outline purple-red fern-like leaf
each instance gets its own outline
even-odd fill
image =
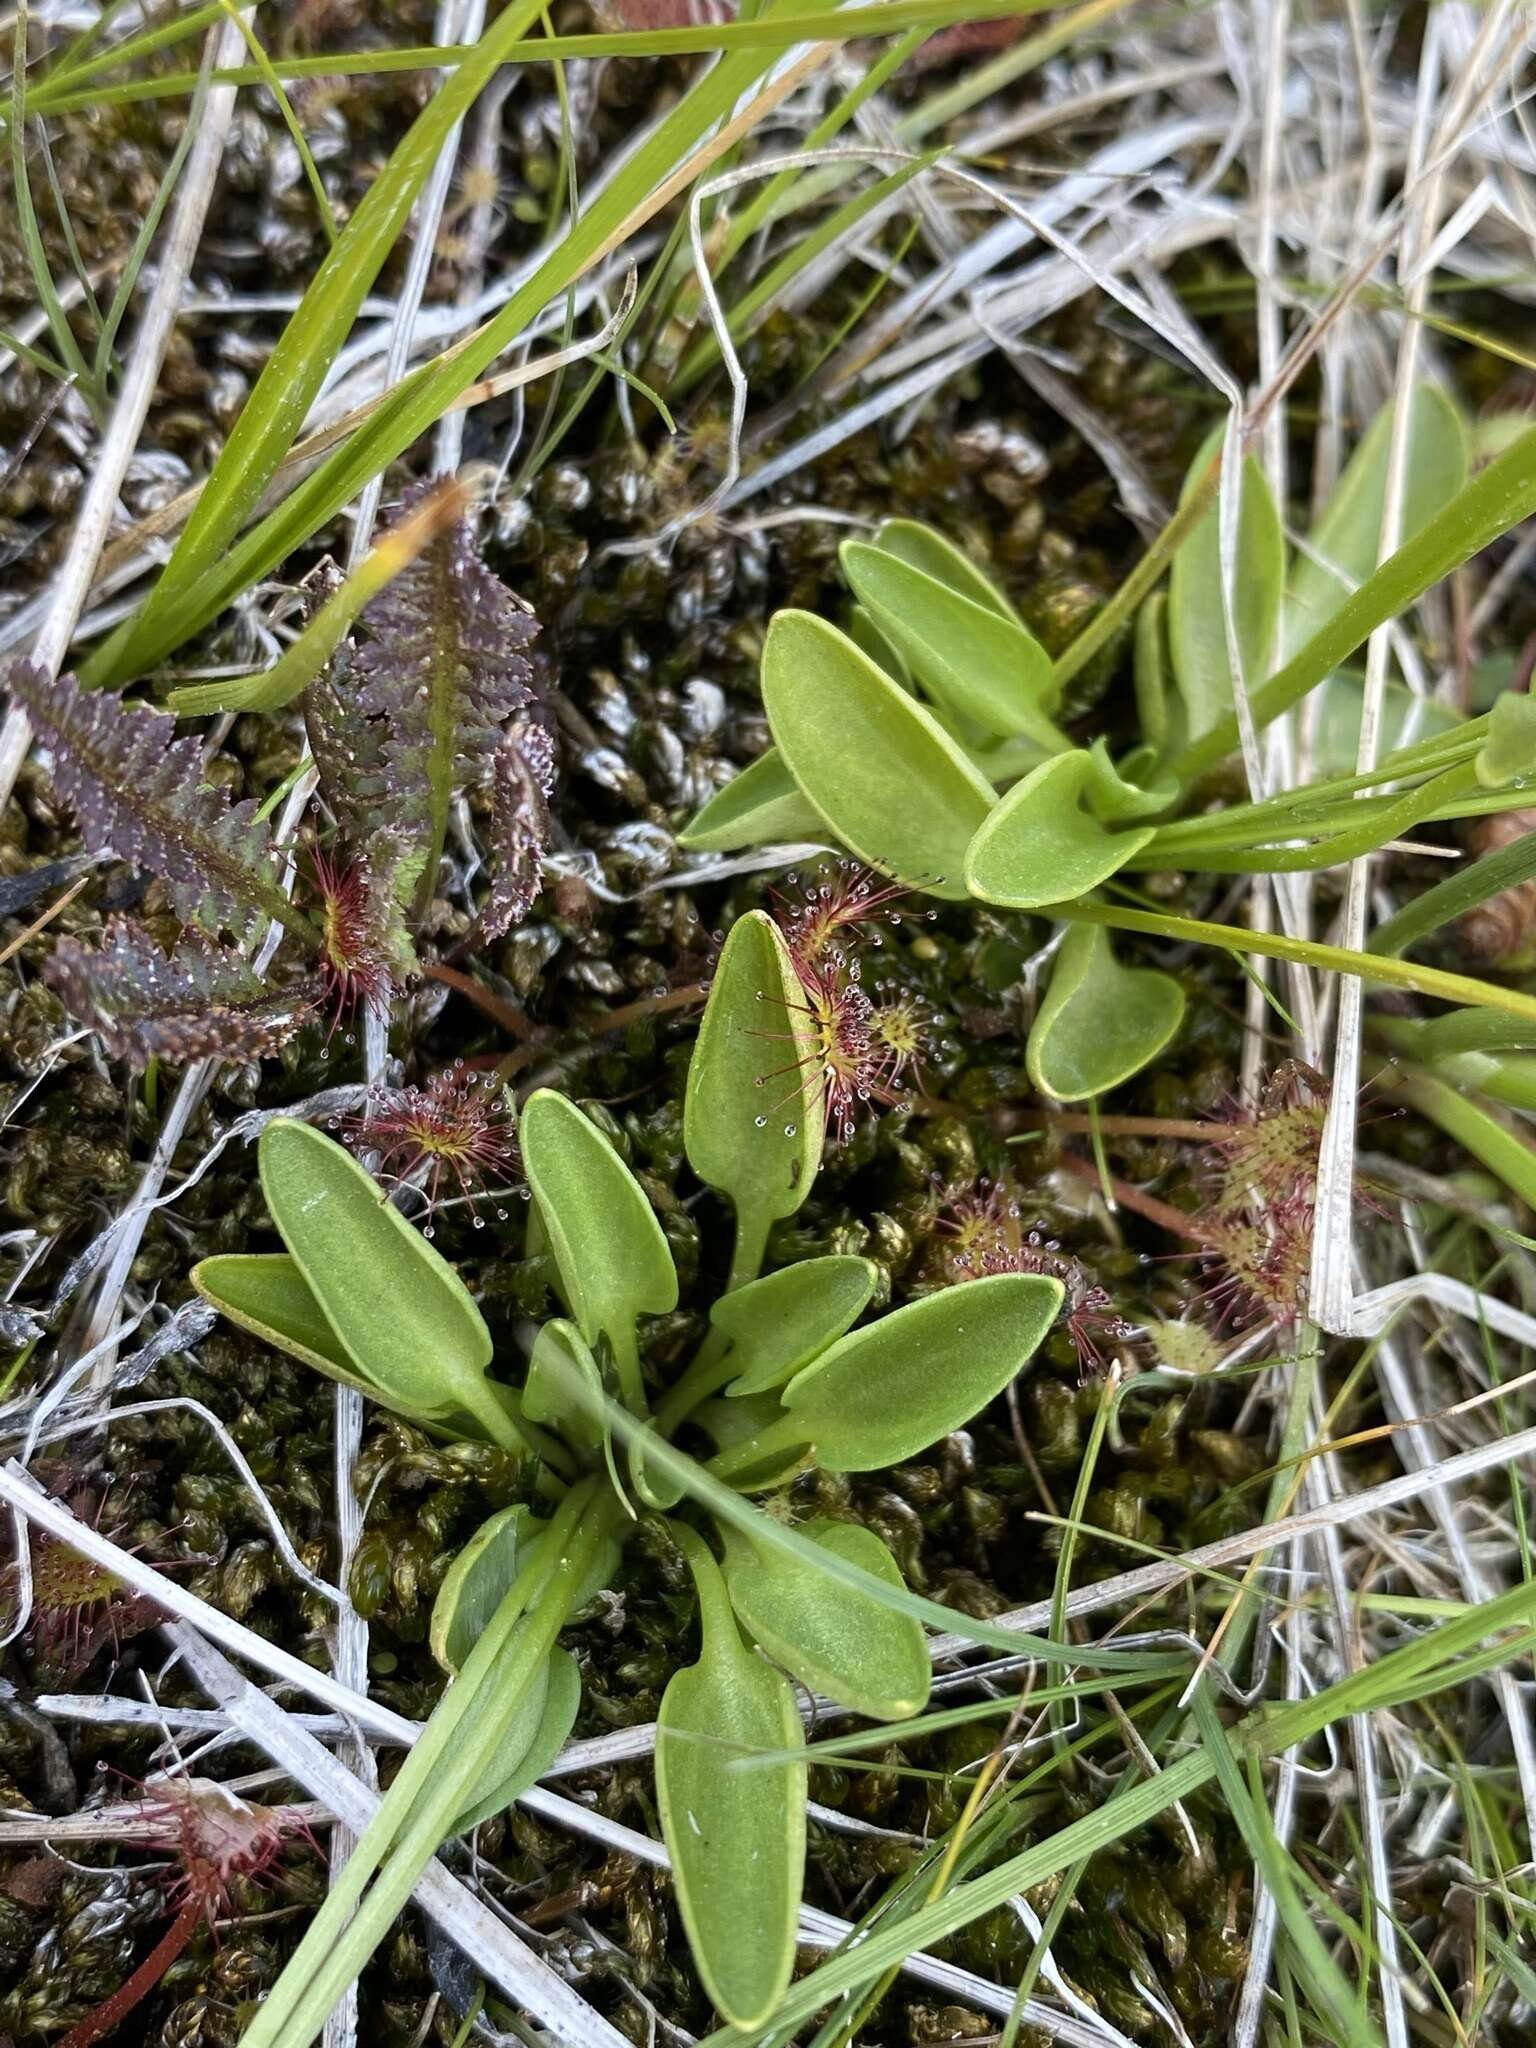
[[[108,1052],[141,1068],[154,1056],[178,1064],[208,1056],[253,1060],[270,1053],[298,1032],[313,1015],[319,984],[312,978],[275,994],[266,989],[245,958],[188,927],[168,957],[145,927],[126,917],[113,917],[106,927],[103,945],[94,952],[71,937],[61,937],[43,971],[73,1015],[98,1032]]]
[[[468,523],[459,520],[435,537],[368,607],[361,621],[369,636],[350,658],[362,716],[381,721],[389,793],[408,807],[425,799],[425,861],[417,897],[418,915],[431,899],[455,791],[483,783],[497,755],[505,728],[533,699],[533,668],[526,651],[538,632],[538,624],[479,558]],[[409,494],[402,510],[408,516],[432,484]]]
[[[112,693],[85,693],[70,675],[55,680],[34,664],[18,661],[9,672],[10,686],[53,756],[55,786],[76,814],[85,844],[92,853],[112,853],[161,877],[180,918],[243,938],[262,913],[293,923],[293,914],[276,880],[265,824],[250,800],[235,804],[205,780],[200,746],[194,738],[175,739],[173,718],[148,706],[127,703]]]
[[[549,840],[551,824],[549,801],[555,778],[554,738],[542,725],[520,720],[506,731],[493,763],[491,888],[465,943],[479,945],[498,938],[526,916],[541,887],[543,854]]]

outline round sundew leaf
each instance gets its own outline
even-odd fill
[[[687,1553],[699,1584],[703,1638],[699,1662],[677,1671],[667,1685],[658,1715],[655,1761],[657,1801],[683,1922],[704,1987],[724,2018],[741,2029],[758,2026],[769,2018],[789,1984],[805,1859],[805,1766],[799,1762],[732,1771],[732,1760],[802,1747],[802,1726],[790,1681],[742,1642],[716,1567],[700,1540],[689,1531]]]
[[[816,1463],[833,1471],[872,1470],[904,1461],[964,1424],[989,1403],[1025,1365],[1054,1322],[1063,1297],[1062,1283],[1050,1276],[1009,1274],[986,1277],[925,1297],[842,1338],[791,1382],[781,1398],[789,1420],[815,1446]]]
[[[983,822],[966,854],[965,875],[972,893],[986,901],[1014,908],[1035,908],[1076,899],[1107,879],[1136,854],[1153,834],[1149,825],[1111,831],[1083,806],[1098,774],[1091,753],[1081,749],[1043,762],[1012,789]]]
[[[1018,613],[1004,592],[974,565],[969,558],[941,532],[923,522],[895,517],[880,523],[873,545],[1016,625],[1022,625]]]
[[[1171,666],[1185,710],[1189,738],[1195,741],[1232,714],[1233,680],[1225,624],[1221,574],[1219,502],[1210,505],[1174,556],[1169,579],[1167,619]],[[1236,552],[1237,571],[1233,602],[1235,634],[1249,690],[1268,678],[1285,583],[1286,547],[1279,513],[1259,462],[1251,456],[1243,461]],[[1217,427],[1205,441],[1190,468],[1183,495],[1187,500],[1223,443],[1224,429]]]
[[[463,1835],[507,1808],[545,1774],[569,1738],[582,1698],[582,1679],[579,1665],[566,1649],[553,1647],[527,1697],[536,1712],[520,1710],[482,1778],[482,1788],[455,1820],[449,1836]]]
[[[733,1607],[742,1623],[766,1655],[808,1687],[871,1719],[897,1720],[919,1713],[928,1701],[933,1669],[923,1629],[914,1618],[895,1612],[838,1579],[823,1578],[800,1561],[727,1532],[724,1572]],[[803,1525],[798,1532],[825,1550],[898,1588],[905,1582],[888,1547],[871,1531],[852,1523],[820,1519]]]
[[[706,802],[677,839],[680,846],[701,851],[729,851],[769,844],[820,841],[826,833],[825,822],[800,790],[778,750],[771,747]]]
[[[953,718],[972,720],[987,733],[1002,736],[1051,728],[1046,712],[1052,665],[1044,650],[1020,623],[877,544],[845,541],[839,555],[848,582],[881,631],[902,654],[916,679]]]
[[[604,1333],[616,1347],[632,1345],[635,1320],[640,1313],[667,1313],[677,1305],[677,1276],[666,1240],[645,1193],[611,1144],[573,1102],[549,1089],[533,1093],[522,1110],[519,1132],[524,1164],[559,1277],[561,1292],[589,1347]]]
[[[458,1274],[387,1200],[377,1184],[344,1148],[307,1124],[280,1117],[264,1127],[257,1147],[262,1184],[271,1216],[344,1354],[387,1401],[403,1401],[426,1413],[457,1406],[477,1414],[491,1399],[484,1376],[494,1348],[484,1320]]]
[[[726,1391],[731,1399],[764,1393],[783,1385],[851,1327],[872,1299],[878,1271],[871,1261],[854,1256],[832,1255],[803,1261],[761,1278],[718,1299],[709,1313],[712,1326],[732,1340],[730,1361],[737,1373]]]
[[[528,1507],[517,1503],[489,1517],[461,1549],[446,1572],[433,1605],[429,1628],[429,1643],[435,1660],[450,1675],[457,1673],[516,1578],[522,1561],[520,1554],[524,1543],[539,1531]]]
[[[803,1024],[805,997],[787,948],[773,920],[759,910],[737,918],[722,949],[687,1074],[684,1103],[684,1141],[689,1162],[699,1178],[731,1199],[742,1236],[758,1243],[772,1221],[795,1213],[808,1196],[820,1165],[825,1127],[821,1074]]]
[[[907,695],[843,634],[813,614],[789,609],[774,615],[762,660],[762,691],[774,736],[797,784],[839,841],[870,865],[920,891],[950,900],[964,900],[964,851],[995,801],[992,788],[928,711]]]
[[[1115,957],[1106,928],[1079,924],[1067,933],[1053,965],[1049,987],[1037,1013],[1026,1047],[1026,1067],[1035,1087],[1059,1101],[1073,1101],[1108,1092],[1145,1067],[1167,1045],[1182,1021],[1186,1001],[1181,983],[1159,969],[1122,967]]]

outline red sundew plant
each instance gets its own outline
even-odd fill
[[[401,1183],[414,1183],[424,1173],[423,1193],[429,1213],[437,1207],[446,1176],[471,1205],[485,1196],[491,1181],[522,1177],[514,1116],[500,1089],[455,1064],[422,1087],[409,1086],[391,1090],[377,1098],[361,1116],[349,1120],[347,1134],[356,1149],[378,1152],[378,1171]],[[485,1224],[478,1212],[471,1218],[476,1229]]]
[[[81,1677],[108,1643],[117,1658],[124,1643],[143,1633],[161,1618],[159,1607],[107,1570],[46,1532],[38,1531],[30,1540],[31,1610],[27,1631],[34,1676],[42,1684],[68,1684]],[[21,1588],[15,1563],[0,1566],[0,1634],[8,1629]],[[90,1499],[77,1496],[70,1504],[76,1513],[85,1514],[99,1527],[100,1503],[92,1515]],[[120,1539],[121,1530],[107,1532]]]
[[[1037,1273],[1060,1280],[1065,1291],[1057,1322],[1068,1331],[1084,1374],[1104,1372],[1103,1342],[1123,1342],[1138,1334],[1138,1326],[1115,1312],[1109,1291],[1089,1279],[1083,1267],[1037,1224],[1026,1227],[1015,1191],[1005,1182],[981,1182],[978,1193],[949,1201],[934,1222],[939,1241],[942,1284],[954,1284],[1005,1273]]]
[[[367,865],[360,857],[343,861],[314,847],[310,856],[311,877],[318,900],[321,939],[319,965],[333,1032],[362,1007],[387,1003],[392,984],[370,889]]]
[[[881,918],[898,926],[903,916],[889,907],[907,894],[851,860],[824,868],[794,899],[779,901],[775,913],[805,999],[796,1009],[811,1042],[811,1052],[784,1073],[812,1064],[821,1074],[823,1112],[829,1136],[844,1144],[852,1138],[861,1104],[898,1104],[928,1045],[931,1020],[919,998],[886,982],[871,997],[862,985],[861,947],[879,948],[883,935],[867,928]]]
[[[1254,1107],[1234,1106],[1224,1133],[1208,1147],[1208,1163],[1217,1192],[1213,1206],[1220,1210],[1240,1205],[1254,1197],[1278,1204],[1302,1196],[1311,1204],[1315,1199],[1321,1145],[1331,1092],[1325,1078],[1299,1061],[1288,1060],[1276,1069],[1264,1086]]]
[[[151,1952],[118,1990],[91,2011],[57,2044],[57,2048],[89,2048],[115,2030],[161,1980],[191,1940],[200,1920],[211,1925],[229,1907],[232,1888],[239,1879],[259,1879],[276,1861],[288,1840],[298,1835],[317,1847],[300,1809],[249,1805],[216,1781],[200,1778],[166,1778],[147,1790],[141,1817],[151,1825],[150,1844],[170,1850],[180,1867],[168,1893],[177,1910],[171,1925]]]
[[[859,979],[860,967],[856,948],[862,944],[879,947],[883,941],[880,932],[868,929],[879,921],[900,927],[906,914],[892,909],[910,893],[903,885],[892,883],[854,860],[822,865],[807,885],[795,873],[788,877],[790,887],[799,893],[789,899],[776,898],[776,919],[798,968],[816,968],[831,963]],[[924,913],[930,922],[937,914]]]

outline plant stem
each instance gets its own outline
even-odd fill
[[[56,2044],[56,2048],[87,2048],[113,2031],[153,1989],[188,1944],[205,1911],[199,1896],[191,1895],[184,1901],[174,1921],[151,1952],[118,1990],[84,2017]]]
[[[732,1259],[725,1291],[729,1293],[755,1279],[760,1272],[766,1251],[767,1239],[772,1219],[760,1210],[738,1205],[736,1211],[736,1225]]]
[[[1107,604],[1064,651],[1053,666],[1049,682],[1058,693],[1133,616],[1142,601],[1155,586],[1181,546],[1216,498],[1220,479],[1220,452]]]
[[[1185,941],[1293,961],[1457,1003],[1501,1011],[1536,1022],[1536,998],[1524,992],[1415,964],[1309,941],[1160,912],[1150,912],[1084,900],[1049,906],[1044,914],[1074,922],[1081,922],[1178,941]]]

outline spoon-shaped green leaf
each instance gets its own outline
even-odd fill
[[[986,901],[1016,908],[1033,908],[1077,898],[1112,875],[1153,836],[1150,825],[1111,830],[1090,814],[1083,801],[1097,779],[1094,759],[1082,749],[1043,762],[1014,787],[983,822],[966,854],[965,875],[972,893]]]
[[[879,545],[848,541],[839,552],[848,583],[881,630],[905,658],[917,679],[952,717],[973,721],[988,733],[1001,736],[1025,733],[1047,745],[1065,744],[1045,713],[1051,674],[1051,659],[1023,626]]]
[[[689,1162],[701,1180],[728,1196],[736,1213],[737,1237],[729,1285],[735,1287],[758,1272],[770,1224],[797,1211],[810,1192],[820,1163],[825,1123],[821,1100],[822,1078],[803,1023],[805,998],[787,947],[772,919],[758,910],[736,919],[722,950],[686,1078],[683,1134]]]
[[[520,1702],[496,1755],[483,1773],[474,1797],[454,1819],[449,1834],[461,1835],[506,1809],[545,1773],[568,1740],[580,1705],[582,1686],[580,1666],[567,1650],[555,1645]]]
[[[723,1570],[735,1612],[764,1653],[815,1692],[824,1694],[857,1713],[877,1719],[900,1719],[922,1711],[931,1690],[932,1664],[923,1630],[915,1620],[881,1605],[844,1582],[820,1576],[801,1563],[728,1532]],[[895,1558],[876,1534],[854,1523],[817,1519],[799,1531],[823,1549],[898,1587],[904,1583]]]
[[[1053,965],[1049,987],[1034,1020],[1026,1048],[1026,1068],[1036,1088],[1060,1101],[1078,1100],[1110,1091],[1147,1065],[1171,1039],[1183,1018],[1185,999],[1181,983],[1161,970],[1123,967],[1116,961],[1106,928],[1076,924],[1068,931]]]
[[[704,1986],[726,2020],[743,2029],[762,2024],[777,2006],[791,1975],[805,1852],[805,1768],[800,1763],[731,1772],[731,1758],[800,1747],[804,1736],[791,1684],[741,1639],[718,1566],[700,1536],[683,1525],[672,1525],[698,1588],[703,1648],[698,1663],[676,1672],[666,1688],[658,1717],[655,1765],[658,1806],[684,1924]]]
[[[796,782],[836,837],[867,863],[917,889],[950,900],[964,899],[963,865],[966,848],[995,800],[990,785],[928,711],[907,695],[840,631],[805,611],[783,610],[771,621],[762,660],[762,691],[774,736]]]
[[[818,842],[826,836],[826,823],[800,790],[778,750],[771,747],[706,802],[678,838],[680,846],[707,851],[728,851],[780,842]]]
[[[716,1301],[710,1312],[710,1324],[732,1342],[728,1363],[734,1374],[727,1392],[733,1398],[768,1392],[784,1384],[850,1328],[872,1299],[878,1271],[870,1260],[846,1255],[831,1255],[802,1261],[763,1277]]]
[[[498,1443],[519,1442],[504,1406],[484,1379],[493,1344],[477,1307],[457,1273],[388,1201],[376,1183],[344,1148],[309,1125],[279,1117],[263,1128],[258,1147],[261,1180],[271,1217],[342,1351],[387,1402],[399,1402],[429,1414],[457,1407],[478,1419]]]
[[[343,1349],[295,1261],[288,1253],[217,1255],[201,1261],[192,1269],[191,1280],[198,1293],[236,1325],[335,1380],[379,1399],[379,1390]],[[430,1411],[412,1407],[412,1415],[445,1414],[450,1404],[442,1403]]]
[[[1024,1365],[1053,1324],[1064,1294],[1060,1281],[1047,1276],[1009,1274],[977,1279],[926,1297],[843,1337],[792,1381],[783,1396],[785,1434],[800,1433],[816,1447],[817,1463],[834,1471],[870,1470],[904,1461],[967,1421],[994,1398]]]
[[[635,1325],[638,1314],[670,1312],[677,1304],[677,1277],[667,1243],[643,1190],[608,1141],[574,1103],[548,1089],[536,1091],[523,1108],[519,1131],[524,1164],[559,1276],[561,1291],[589,1347],[604,1333],[612,1345],[624,1400],[637,1413],[644,1407]]]
[[[873,543],[878,549],[906,563],[1008,621],[1020,624],[1019,615],[1004,592],[975,566],[968,556],[940,531],[922,522],[894,517],[881,522]]]
[[[1201,517],[1174,557],[1169,580],[1167,621],[1172,669],[1186,711],[1188,736],[1197,740],[1232,712],[1233,680],[1224,618],[1218,502]],[[1233,601],[1234,627],[1247,688],[1254,689],[1268,677],[1285,580],[1286,552],[1281,520],[1262,469],[1254,457],[1243,460]],[[1224,437],[1219,427],[1205,441],[1189,471],[1184,498],[1197,489]]]

